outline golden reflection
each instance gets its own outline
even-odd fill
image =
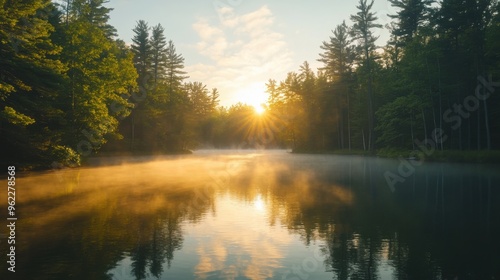
[[[282,267],[287,248],[293,240],[290,231],[301,231],[305,241],[317,238],[317,225],[302,219],[302,212],[316,205],[328,205],[328,212],[336,211],[336,207],[351,204],[354,198],[350,190],[334,184],[318,183],[309,171],[289,163],[273,161],[254,153],[216,157],[194,156],[190,158],[172,159],[107,166],[54,171],[33,174],[19,179],[18,185],[23,187],[18,196],[19,218],[24,222],[18,226],[23,235],[22,252],[33,251],[32,258],[41,258],[39,247],[46,251],[56,250],[49,241],[55,236],[66,241],[68,249],[82,250],[76,254],[95,261],[95,266],[101,268],[103,273],[119,263],[125,253],[130,256],[132,264],[131,273],[138,279],[148,274],[159,277],[170,265],[174,258],[174,253],[182,248],[186,231],[195,239],[196,253],[199,259],[193,271],[199,279],[211,278],[215,272],[220,279],[233,279],[238,276],[244,276],[250,279],[267,279],[275,276],[276,270]],[[70,271],[75,269],[70,262],[57,270]]]
[[[263,212],[265,209],[265,204],[260,194],[259,194],[254,201],[253,204],[256,210],[260,211],[258,212]]]
[[[304,260],[303,248],[321,247],[318,269],[308,278],[317,279],[335,278],[362,278],[369,273],[370,278],[385,278],[372,268],[402,265],[398,271],[405,271],[409,252],[424,249],[422,238],[424,216],[417,204],[419,198],[422,205],[438,205],[427,200],[433,198],[432,185],[418,193],[418,188],[409,189],[412,206],[405,210],[407,199],[397,203],[381,175],[382,188],[377,188],[377,179],[369,173],[363,164],[340,161],[337,165],[331,157],[313,156],[292,156],[285,153],[259,152],[206,153],[179,158],[174,157],[148,161],[126,163],[126,158],[112,160],[117,165],[42,172],[19,177],[16,181],[18,187],[16,208],[18,215],[16,230],[20,237],[16,248],[23,253],[16,266],[31,268],[19,271],[19,279],[38,279],[40,271],[57,279],[144,279],[149,278],[196,279],[260,279],[279,278],[299,259],[297,266]],[[431,253],[439,255],[442,251],[439,244],[449,242],[444,240],[426,252],[417,264],[419,269],[424,271],[431,262]],[[468,248],[475,256],[492,241],[485,238],[481,245]],[[451,201],[446,206],[459,213],[462,204]],[[0,192],[0,208],[6,209],[6,192]],[[330,274],[317,277],[314,273],[322,273],[323,263],[322,257]],[[468,241],[476,235],[464,229]],[[452,226],[448,230],[459,228],[451,221]],[[445,195],[438,200],[453,198]],[[0,185],[6,185],[6,180],[0,180]],[[475,258],[471,257],[467,261],[472,263]],[[372,264],[369,271],[365,264]],[[421,178],[426,183],[433,181]],[[437,270],[439,265],[432,264]]]
[[[215,273],[219,279],[233,279],[239,276],[244,276],[250,279],[267,279],[274,276],[274,271],[282,266],[280,261],[285,257],[284,248],[290,243],[291,239],[287,231],[281,227],[274,228],[270,230],[266,217],[252,211],[253,205],[244,203],[238,203],[229,195],[219,198],[217,220],[203,222],[192,230],[196,237],[205,240],[198,244],[199,261],[195,270],[198,279],[206,279]]]

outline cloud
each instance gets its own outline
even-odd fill
[[[270,78],[281,79],[292,66],[292,54],[285,41],[283,35],[273,29],[275,21],[272,11],[265,5],[256,10],[245,14],[237,14],[233,8],[224,7],[218,10],[220,17],[218,22],[212,22],[205,18],[201,18],[191,26],[199,37],[199,41],[193,47],[202,55],[208,58],[209,62],[186,66],[192,80],[202,81],[210,87],[217,87],[221,94],[221,104],[226,105],[242,101],[252,102],[248,95],[248,88],[256,88],[256,84],[264,85]],[[260,99],[265,98],[262,94],[257,93]],[[261,99],[256,103],[266,101]]]
[[[217,200],[217,219],[206,220],[197,232],[202,232],[202,240],[199,234],[193,237],[198,240],[196,250],[199,260],[194,272],[196,279],[210,279],[216,277],[220,279],[232,279],[241,278],[259,280],[270,279],[277,275],[279,269],[285,268],[283,262],[285,258],[286,249],[294,240],[285,227],[281,226],[269,230],[268,219],[269,201],[263,201],[262,209],[258,210],[253,203],[236,205],[233,197],[225,196]]]

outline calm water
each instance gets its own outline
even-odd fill
[[[110,158],[98,163],[94,161],[95,167],[30,174],[17,179],[17,200],[18,204],[16,278],[6,271],[6,229],[2,231],[0,279],[312,279],[500,279],[500,168],[493,166],[425,163],[391,189],[383,175],[388,171],[398,174],[399,161],[348,156],[295,155],[277,151],[272,152],[199,152],[185,157],[141,158]],[[1,220],[6,224],[6,191],[1,189]],[[0,185],[6,186],[6,180],[1,180]]]

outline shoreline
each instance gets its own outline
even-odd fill
[[[426,154],[419,150],[388,149],[384,148],[372,152],[360,150],[344,150],[324,151],[318,150],[316,151],[312,150],[308,151],[304,150],[292,151],[293,154],[327,154],[336,155],[357,156],[378,157],[395,159],[402,158],[412,160],[422,160],[426,162],[461,163],[500,164],[500,150],[465,151],[449,150],[440,151],[436,150]]]

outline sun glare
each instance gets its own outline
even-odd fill
[[[236,101],[252,106],[256,115],[262,115],[266,112],[266,108],[264,104],[266,104],[268,98],[268,94],[266,92],[266,88],[265,83],[254,83],[243,88],[236,94],[237,98]]]
[[[261,212],[265,210],[265,204],[261,196],[262,195],[258,195],[255,199],[253,203],[256,210],[259,210],[257,211]]]
[[[263,105],[253,105],[254,109],[256,114],[261,115],[264,113],[265,113],[265,107],[264,109]]]

